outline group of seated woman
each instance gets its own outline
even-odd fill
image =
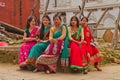
[[[57,62],[59,58],[60,60],[62,68],[63,67],[67,66],[71,67],[69,68],[76,71],[80,70],[84,72],[86,74],[88,70],[88,65],[90,62],[93,63],[95,68],[99,71],[101,71],[101,70],[98,66],[98,62],[99,62],[101,58],[97,48],[96,47],[93,43],[94,42],[92,36],[91,32],[87,24],[88,20],[85,16],[81,20],[81,24],[79,24],[79,21],[77,17],[75,16],[72,17],[70,21],[70,25],[69,28],[66,24],[62,24],[62,22],[61,17],[57,14],[55,14],[53,18],[54,25],[52,27],[51,25],[51,21],[48,15],[44,15],[42,19],[42,23],[40,27],[40,28],[37,26],[35,26],[35,20],[33,16],[29,17],[27,21],[27,25],[25,30],[23,38],[24,42],[21,46],[20,48],[19,61],[19,65],[20,69],[26,69],[33,70],[33,72],[40,71],[44,71],[49,74],[50,73],[55,73],[57,68]],[[68,51],[68,46],[71,50],[70,55],[70,57]]]

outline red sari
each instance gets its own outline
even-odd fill
[[[101,59],[99,52],[96,46],[92,45],[91,44],[92,39],[93,40],[91,32],[89,27],[85,26],[87,27],[84,27],[84,39],[87,43],[85,47],[87,48],[85,48],[88,53],[90,54],[89,59],[90,62],[94,64],[94,63],[98,63]]]
[[[83,43],[80,45],[79,45],[76,43],[72,41],[71,41],[69,45],[69,46],[71,49],[70,62],[70,68],[73,69],[85,70],[88,69],[88,65],[86,52],[84,48],[85,46],[85,44]],[[79,42],[81,41],[81,38],[77,39],[76,40],[77,34],[76,32],[74,35],[73,33],[71,37],[75,40]]]

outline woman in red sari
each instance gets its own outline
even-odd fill
[[[76,71],[76,70],[80,70],[84,71],[85,75],[87,72],[86,72],[88,68],[87,56],[84,48],[85,44],[83,43],[84,39],[84,37],[83,30],[81,26],[79,26],[79,22],[77,17],[75,16],[73,16],[70,21],[70,27],[68,28],[69,32],[69,36],[70,42],[69,47],[71,48],[70,63],[70,68]]]
[[[101,71],[103,70],[99,68],[98,63],[101,59],[99,52],[96,46],[93,42],[93,39],[90,29],[87,24],[88,23],[88,19],[85,17],[84,16],[81,20],[81,24],[83,28],[84,32],[83,30],[84,34],[84,42],[86,45],[86,50],[88,54],[89,60],[90,62],[94,64],[94,67],[98,70],[96,71]]]

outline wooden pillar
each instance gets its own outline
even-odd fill
[[[120,6],[119,9],[118,16],[115,23],[115,29],[113,37],[112,44],[113,50],[116,46],[118,41],[118,34],[119,28],[118,30],[119,26],[120,16]]]

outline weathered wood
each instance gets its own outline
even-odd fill
[[[80,5],[79,7],[80,12],[79,10],[79,12],[75,13],[75,17],[76,16],[80,13],[81,9]]]
[[[89,18],[92,12],[93,11],[89,11],[88,16],[87,14],[87,18]]]
[[[118,16],[115,23],[115,29],[112,42],[113,50],[116,46],[118,41],[119,36],[118,38],[118,30],[120,18],[120,6],[119,9]]]
[[[37,3],[38,5],[39,0],[34,0],[34,4],[32,8],[32,10],[30,14],[31,17],[34,13],[34,8],[35,10]]]
[[[103,28],[91,28],[94,30],[101,30],[112,29],[116,29],[113,27],[108,27],[110,28],[105,27]]]
[[[43,14],[43,16],[46,14],[48,7],[50,0],[47,0],[45,7]]]
[[[80,13],[80,19],[82,15],[83,16],[84,16],[83,11],[85,6],[86,0],[82,0],[82,5]],[[80,9],[80,6],[79,7]]]
[[[57,0],[55,0],[55,7],[57,7]]]
[[[96,27],[98,27],[98,26],[105,15],[109,9],[110,8],[106,8],[104,12],[97,23],[96,22]]]
[[[24,31],[24,30],[21,29],[9,24],[2,21],[0,21],[1,26],[5,28],[6,31],[18,34],[23,35]]]

